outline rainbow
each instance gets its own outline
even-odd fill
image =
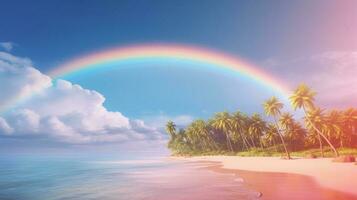
[[[78,72],[85,69],[100,68],[111,66],[125,61],[149,59],[165,59],[180,60],[192,62],[198,62],[205,66],[205,65],[214,66],[220,69],[222,68],[232,70],[228,72],[243,76],[256,81],[261,84],[270,88],[277,92],[279,96],[286,98],[290,92],[286,85],[268,73],[257,67],[243,60],[231,55],[206,48],[188,45],[168,44],[139,44],[114,48],[89,54],[73,59],[58,66],[47,73],[50,76],[55,79],[64,77],[71,74]],[[29,94],[24,97],[15,97],[7,104],[0,107],[0,112],[4,112],[17,105],[17,103],[25,101],[34,94]]]
[[[58,66],[48,73],[49,75],[54,78],[63,76],[77,72],[83,69],[94,68],[99,68],[107,66],[106,63],[117,63],[129,60],[148,59],[175,59],[198,62],[205,64],[213,65],[218,67],[232,70],[242,76],[245,76],[271,88],[286,97],[289,92],[289,88],[283,83],[268,73],[257,67],[233,56],[220,52],[209,49],[189,45],[165,44],[145,44],[143,45],[133,45],[115,48],[90,54],[77,58]]]

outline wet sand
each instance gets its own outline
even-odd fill
[[[238,181],[243,181],[244,185],[249,188],[256,191],[260,192],[262,196],[260,199],[275,200],[303,200],[357,200],[357,196],[341,192],[334,190],[321,187],[313,178],[307,176],[294,174],[285,173],[267,172],[258,172],[242,170],[228,169],[224,169],[222,164],[218,164],[213,166],[212,165],[205,168],[219,173],[225,173],[236,174]],[[243,180],[238,180],[241,178]]]
[[[277,173],[302,175],[309,178],[316,183],[320,187],[329,189],[352,195],[357,196],[357,166],[353,163],[340,163],[332,162],[330,158],[309,159],[301,158],[297,158],[290,160],[285,160],[278,157],[250,157],[228,156],[199,156],[201,157],[181,158],[175,158],[178,159],[182,159],[188,161],[213,161],[222,164],[224,169],[241,170],[257,172]]]

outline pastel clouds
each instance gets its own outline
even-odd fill
[[[162,140],[166,137],[156,128],[146,125],[143,121],[130,119],[118,112],[109,111],[104,107],[105,97],[96,91],[85,89],[80,86],[64,80],[53,80],[33,67],[30,59],[17,57],[5,52],[0,52],[0,90],[2,91],[0,95],[0,102],[2,105],[12,103],[14,99],[29,97],[10,111],[0,117],[0,134],[3,137],[35,137],[60,142],[79,144],[86,143],[121,142],[131,141]]]
[[[32,67],[32,63],[30,59],[26,58],[22,58],[14,56],[6,52],[0,52],[0,101],[0,108],[3,109],[11,104],[14,99],[22,98],[27,96],[31,94],[39,92],[46,88],[50,87],[52,85],[51,78],[43,74],[36,69]]]

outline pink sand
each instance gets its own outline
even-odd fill
[[[205,156],[201,157],[184,158],[193,161],[217,161],[223,163],[223,168],[264,172],[277,172],[298,174],[312,177],[323,187],[352,194],[357,196],[357,166],[353,163],[338,163],[332,162],[330,158],[310,159],[300,159],[286,160],[276,157],[249,157],[227,156]]]

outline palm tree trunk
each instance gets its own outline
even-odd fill
[[[336,158],[337,156],[338,158],[339,154],[338,152],[335,148],[331,143],[326,137],[327,136],[323,136],[325,135],[321,133],[311,121],[309,118],[307,118],[309,122],[312,126],[315,131],[320,135],[323,137],[323,138],[328,144],[334,152]],[[306,117],[307,113],[305,108],[303,105],[303,109]]]
[[[204,151],[205,147],[204,149],[204,145],[202,141],[200,140],[199,139],[198,143],[201,151]]]
[[[254,148],[256,148],[256,146],[253,138],[252,137],[251,135],[250,138],[250,139],[252,143]]]
[[[214,150],[217,150],[218,148],[218,147],[214,140],[208,131],[207,137],[208,136],[210,143]]]
[[[262,150],[264,149],[261,138],[259,138],[260,146]]]
[[[242,133],[240,132],[239,132],[242,139],[244,148],[247,150],[248,150],[248,148],[244,137]]]
[[[274,149],[275,147],[276,152],[278,152],[278,150],[277,146],[275,142],[275,140],[276,139],[272,138]]]
[[[285,142],[282,135],[280,131],[280,129],[277,122],[275,115],[274,117],[274,121],[278,131],[278,135],[279,135],[283,145],[287,158],[288,159],[290,160],[291,158],[289,151],[288,151],[286,146],[285,143]]]
[[[245,140],[247,145],[248,145],[248,148],[252,148],[252,145],[246,137],[243,139]]]
[[[355,130],[354,132],[354,127],[355,126],[351,125],[351,131],[350,138],[351,148],[353,145],[353,137]]]
[[[226,131],[226,133],[227,144],[229,148],[233,153],[233,150],[232,145],[228,134]]]
[[[320,149],[321,157],[324,157],[324,153],[321,139],[320,135],[318,133],[318,137]]]
[[[248,151],[248,147],[247,143],[244,138],[243,134],[241,134],[241,135],[243,142],[243,147],[244,147],[246,151]]]
[[[243,137],[245,141],[249,148],[253,147],[252,146],[252,145],[249,141],[246,136],[243,132],[242,129],[240,130],[242,134],[244,137]]]

